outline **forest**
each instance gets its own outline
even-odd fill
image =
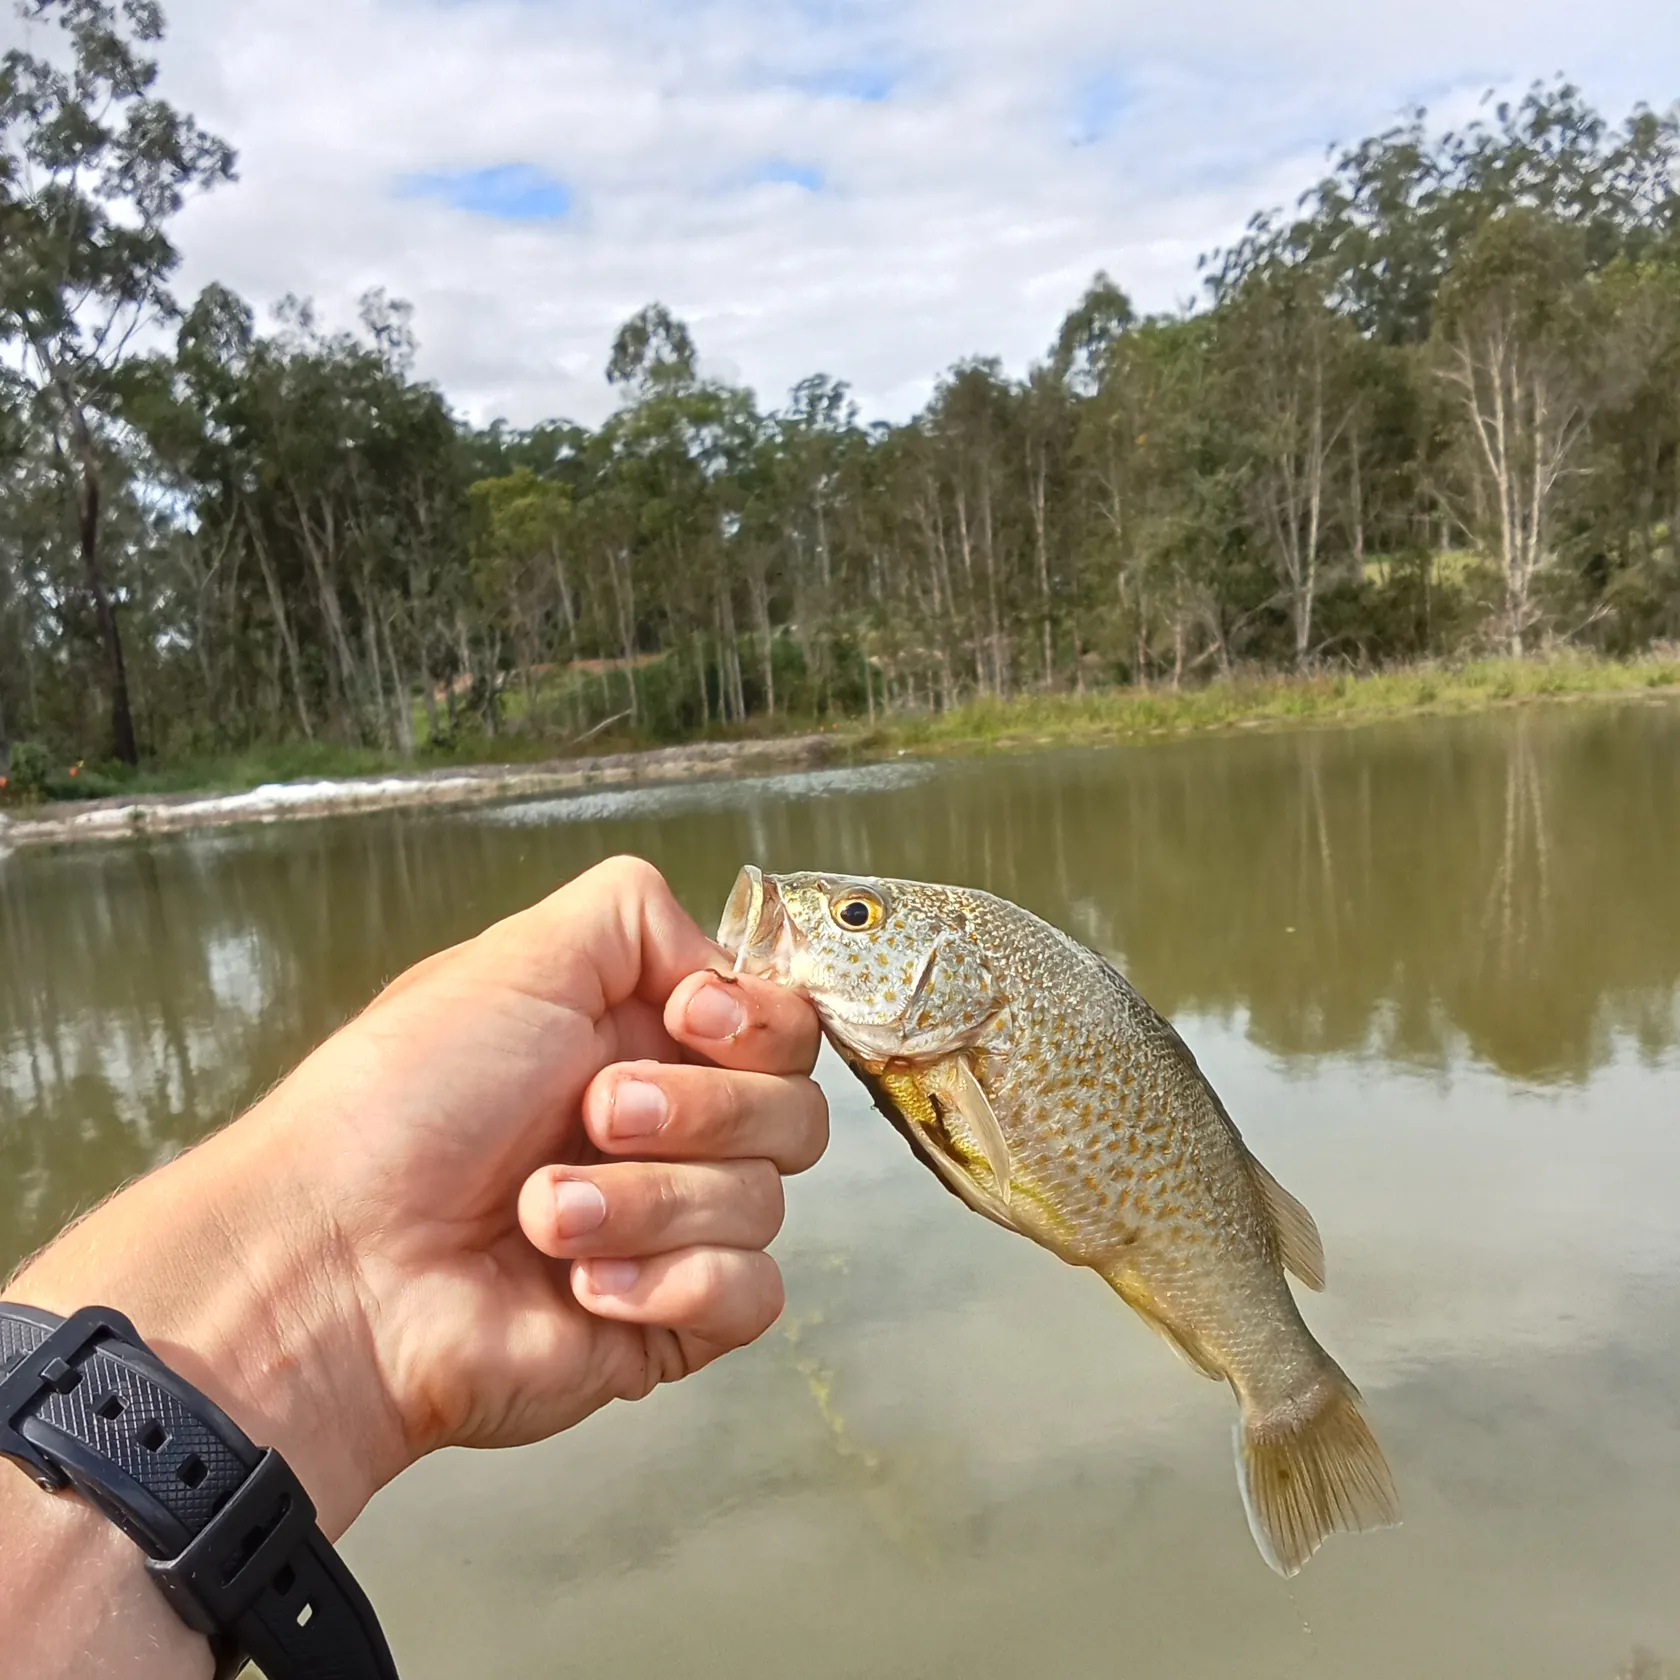
[[[692,330],[659,302],[622,324],[605,370],[619,404],[604,424],[471,425],[417,372],[414,311],[382,290],[363,298],[357,332],[325,331],[307,299],[264,311],[220,286],[180,298],[170,222],[192,194],[238,190],[235,152],[160,95],[152,56],[165,24],[153,0],[24,0],[25,15],[63,26],[62,51],[0,63],[0,750],[109,769],[292,741],[489,756],[516,743],[638,742],[955,706],[978,697],[1200,684],[1250,670],[1352,670],[1573,647],[1621,659],[1680,637],[1680,110],[1642,107],[1614,121],[1561,79],[1443,132],[1422,112],[1327,156],[1324,177],[1292,206],[1259,211],[1238,240],[1205,257],[1193,306],[1149,316],[1099,272],[1024,377],[980,354],[945,371],[923,411],[901,424],[864,423],[842,377],[815,372],[774,405],[705,374]]]

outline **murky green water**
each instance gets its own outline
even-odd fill
[[[1013,896],[1111,954],[1185,1033],[1260,1155],[1318,1215],[1331,1282],[1306,1313],[1365,1391],[1408,1509],[1403,1530],[1333,1543],[1292,1585],[1269,1574],[1249,1542],[1231,1468],[1229,1395],[1190,1376],[1101,1284],[967,1213],[919,1167],[834,1062],[824,1062],[837,1125],[830,1157],[793,1187],[780,1253],[790,1288],[786,1319],[760,1346],[689,1383],[520,1454],[441,1456],[386,1492],[344,1543],[381,1609],[408,1680],[477,1676],[910,1677],[1474,1676],[1606,1680],[1641,1646],[1680,1658],[1680,709],[1622,707],[795,776],[750,784],[584,797],[485,813],[345,819],[116,849],[11,856],[0,872],[0,1266],[46,1236],[74,1209],[233,1113],[397,970],[618,849],[653,857],[709,923],[741,860],[964,880]]]

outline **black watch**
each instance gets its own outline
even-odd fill
[[[124,1316],[106,1308],[85,1308],[68,1319],[35,1308],[0,1301],[0,1456],[12,1457],[49,1491],[73,1487],[147,1553],[147,1569],[183,1622],[210,1639],[220,1680],[255,1660],[270,1680],[397,1680],[396,1668],[372,1606],[317,1525],[313,1503],[279,1453],[257,1447],[220,1409],[156,1358]]]

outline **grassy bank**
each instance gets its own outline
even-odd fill
[[[871,729],[851,728],[859,747],[925,750],[1131,739],[1215,730],[1377,720],[1435,713],[1455,714],[1564,698],[1631,696],[1680,689],[1680,652],[1622,663],[1574,657],[1539,660],[1492,659],[1451,667],[1424,667],[1363,675],[1244,676],[1194,689],[1118,690],[1087,694],[1029,694],[1002,701],[980,700],[944,713],[894,717]]]
[[[710,732],[708,739],[762,738],[824,730],[832,735],[838,756],[1135,739],[1223,729],[1260,728],[1472,711],[1562,698],[1627,696],[1680,689],[1680,650],[1624,663],[1575,656],[1524,660],[1499,659],[1368,674],[1242,676],[1191,689],[1109,690],[1080,695],[1027,693],[1005,700],[978,700],[942,713],[904,713],[881,716],[873,726],[860,719],[819,721],[803,715],[757,720],[746,730]],[[288,743],[240,753],[146,766],[139,773],[98,777],[97,791],[125,796],[244,791],[266,783],[415,773],[478,764],[520,764],[579,755],[580,747],[560,737],[513,734],[468,736],[446,752],[427,750],[411,760],[374,749],[319,743]],[[655,744],[620,730],[594,737],[581,750],[590,754],[622,753]]]

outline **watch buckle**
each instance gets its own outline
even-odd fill
[[[127,1317],[108,1308],[91,1307],[78,1310],[49,1332],[43,1341],[0,1378],[0,1455],[20,1461],[43,1489],[56,1492],[70,1486],[68,1476],[16,1428],[19,1417],[46,1391],[68,1392],[75,1384],[64,1384],[93,1346],[110,1337],[137,1344],[140,1337]]]
[[[234,1629],[314,1530],[316,1510],[307,1493],[280,1454],[270,1447],[225,1505],[174,1560],[147,1559],[146,1568],[182,1618],[199,1631],[209,1633]]]

